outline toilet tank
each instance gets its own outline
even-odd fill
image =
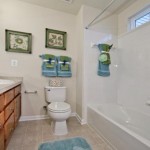
[[[64,102],[66,99],[66,87],[54,87],[46,86],[45,89],[45,97],[47,102]]]

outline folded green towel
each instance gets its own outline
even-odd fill
[[[47,67],[45,68],[54,68],[54,63],[53,62],[51,63],[46,62],[45,66]]]
[[[100,49],[104,51],[109,52],[113,45],[104,44],[100,44],[98,45],[99,49]]]
[[[66,56],[60,56],[60,61],[64,61],[69,62],[71,61],[71,58]]]
[[[44,57],[44,59],[50,60],[48,59],[54,60],[55,58],[55,56],[51,54],[45,54]]]
[[[109,53],[103,53],[105,52],[101,53],[99,57],[99,61],[103,64],[107,64],[105,65],[111,64],[110,57]]]
[[[103,53],[105,54],[101,54],[99,57],[99,61],[101,62],[104,62],[108,60],[108,58],[107,54]]]
[[[63,65],[62,63],[61,65],[61,70],[64,71],[69,71],[69,65],[67,64]]]

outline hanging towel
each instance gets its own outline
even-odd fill
[[[55,60],[55,56],[51,54],[47,54],[43,55],[43,58],[49,60],[50,59]]]
[[[98,47],[101,53],[99,56],[98,63],[98,70],[97,74],[100,76],[104,76],[105,77],[110,76],[110,73],[109,66],[111,63],[110,56],[109,52],[113,45],[103,44],[98,44]]]
[[[71,60],[71,58],[66,56],[60,56],[60,61],[65,62],[63,61],[70,62]]]
[[[59,56],[57,57],[58,63],[58,68],[57,72],[59,77],[71,77],[72,76],[71,67],[71,58],[67,56]]]
[[[57,76],[57,61],[56,56],[55,56],[51,54],[44,54],[39,56],[41,57],[43,61],[42,66],[42,75],[45,76],[49,77],[53,77]]]
[[[55,64],[51,62],[52,63],[48,63],[46,62],[45,66],[46,64],[46,68],[54,68],[54,66]]]
[[[67,64],[63,65],[62,63],[61,65],[61,70],[64,71],[69,71],[69,65]]]
[[[99,61],[98,70],[97,74],[100,76],[106,77],[111,75],[110,74],[109,65],[103,64]]]

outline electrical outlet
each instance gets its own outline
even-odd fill
[[[11,62],[11,66],[13,67],[17,67],[18,65],[18,60],[14,59],[12,59]]]

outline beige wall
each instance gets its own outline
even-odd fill
[[[22,115],[25,116],[44,115],[43,106],[45,103],[44,90],[44,86],[48,85],[49,78],[43,77],[41,74],[41,66],[42,62],[38,55],[42,54],[49,53],[59,56],[60,55],[66,55],[72,57],[72,78],[64,78],[64,84],[67,88],[67,100],[71,105],[73,112],[76,112],[76,55],[77,57],[76,48],[76,30],[75,32],[76,26],[76,16],[69,14],[44,8],[38,6],[16,1],[7,0],[0,4],[0,20],[1,24],[0,29],[0,37],[1,41],[0,48],[0,75],[19,76],[23,77],[22,103]],[[32,33],[33,42],[32,43],[32,54],[14,53],[5,51],[5,29],[13,30]],[[65,31],[67,32],[67,51],[50,49],[45,48],[45,28],[47,28]],[[30,95],[24,94],[24,90],[32,91],[37,90],[39,94],[35,95]],[[11,59],[18,59],[18,67],[11,67]]]
[[[76,105],[76,111],[80,118],[82,118],[83,117],[82,112],[83,108],[82,110],[83,104],[82,106],[83,98],[83,68],[84,70],[83,65],[83,40],[84,36],[83,29],[83,7],[82,7],[77,15],[77,29],[76,27],[77,32],[76,32],[78,37],[77,40],[77,57],[78,55],[77,60],[77,85],[76,90],[77,94]]]
[[[119,14],[118,17],[118,34],[120,35],[127,32],[128,30],[128,18],[135,14],[141,10],[149,4],[150,4],[150,0],[138,0],[135,2],[126,9]]]

